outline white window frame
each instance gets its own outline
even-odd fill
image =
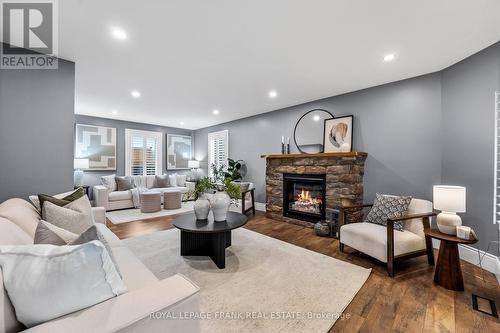
[[[208,174],[211,178],[214,176],[212,170],[212,164],[216,164],[217,165],[216,161],[212,160],[212,155],[211,151],[212,147],[211,145],[211,141],[215,139],[221,139],[225,140],[226,144],[225,145],[225,159],[224,164],[226,170],[228,165],[229,151],[229,130],[221,130],[223,131],[212,132],[208,133],[208,151],[207,149],[208,155]]]
[[[498,190],[500,173],[499,158],[499,134],[500,106],[500,92],[496,91],[495,94],[494,129],[494,170],[495,174],[494,179],[494,189],[493,222],[494,224],[499,223],[498,227],[500,230],[500,205],[499,188]]]
[[[125,175],[130,177],[131,173],[131,146],[132,136],[136,135],[141,136],[145,139],[148,138],[153,138],[157,140],[157,149],[156,174],[163,174],[163,150],[162,146],[163,142],[163,133],[161,132],[145,131],[141,130],[129,129],[125,129]],[[146,166],[144,166],[143,171],[143,175],[146,175]],[[143,161],[146,162],[146,156],[144,156]]]

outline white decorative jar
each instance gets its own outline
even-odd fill
[[[208,217],[210,210],[210,202],[208,199],[204,198],[198,198],[193,205],[195,214],[197,220],[206,220]]]
[[[210,199],[210,203],[214,217],[214,220],[220,222],[226,220],[227,214],[231,201],[229,195],[224,191],[217,191]]]

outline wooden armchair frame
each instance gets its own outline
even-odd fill
[[[437,215],[433,212],[428,213],[408,215],[398,218],[387,219],[387,271],[389,276],[394,277],[395,266],[397,263],[407,259],[413,258],[418,256],[427,255],[428,260],[428,264],[434,266],[435,263],[431,237],[425,235],[426,249],[403,254],[396,256],[394,254],[394,222],[405,222],[414,219],[422,219],[424,230],[430,228],[430,218]],[[361,205],[358,205],[339,208],[339,250],[344,253],[344,245],[340,241],[340,234],[341,226],[349,223],[345,216],[353,211],[373,206],[373,204],[365,204]]]
[[[255,188],[252,188],[245,191],[241,192],[242,212],[242,214],[246,215],[250,212],[252,212],[253,215],[255,215]],[[247,193],[250,193],[251,197],[252,205],[252,207],[246,208],[245,198]]]

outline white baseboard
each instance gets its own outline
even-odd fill
[[[482,259],[482,263],[481,264],[482,268],[492,273],[496,276],[497,280],[500,285],[500,259],[494,255],[485,252],[481,250],[479,250],[480,255]],[[470,246],[459,244],[459,251],[460,259],[464,260],[474,265],[479,266],[478,250]],[[439,248],[440,242],[439,240],[433,239],[433,247],[437,249]]]
[[[255,202],[255,209],[258,211],[266,212],[266,205],[265,203]]]

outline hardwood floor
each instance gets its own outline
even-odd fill
[[[414,258],[402,263],[397,269],[395,279],[387,276],[385,265],[362,254],[356,253],[346,246],[346,254],[338,251],[338,241],[328,238],[316,237],[312,229],[266,218],[263,213],[258,212],[256,216],[251,218],[245,228],[255,231],[280,240],[367,268],[372,268],[372,273],[367,281],[344,312],[345,318],[337,321],[330,332],[484,332],[500,332],[500,323],[498,319],[473,310],[471,297],[472,293],[496,300],[497,308],[500,304],[500,288],[494,275],[484,270],[484,282],[480,268],[461,260],[465,286],[465,292],[453,292],[433,284],[433,267],[427,264],[426,257]],[[122,239],[172,228],[172,216],[114,225],[108,221],[109,228]]]

